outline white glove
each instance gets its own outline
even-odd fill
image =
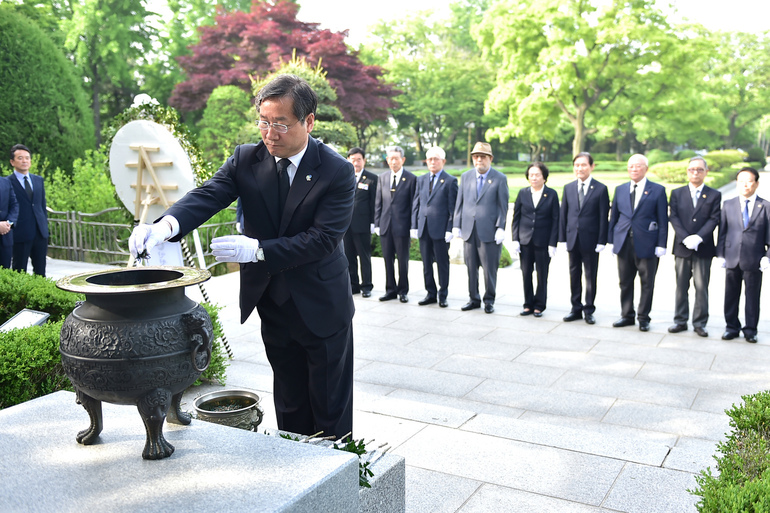
[[[665,255],[666,253],[666,248],[662,247],[656,247],[655,250],[655,256],[659,258]]]
[[[765,256],[760,261],[760,266],[759,264],[760,271],[764,272],[765,271],[769,268],[770,268],[770,259],[768,259],[769,258]]]
[[[602,252],[605,248],[606,246],[602,244],[597,244],[595,248],[595,252],[598,253]]]
[[[512,251],[517,254],[521,252],[520,243],[519,241],[513,241],[511,247]]]
[[[418,237],[418,229],[410,229],[410,237],[413,239],[417,239]]]
[[[549,258],[554,258],[556,254],[557,250],[557,247],[553,246],[549,246],[548,248],[548,252]]]
[[[380,229],[379,227],[375,227],[373,233],[377,235],[378,236],[380,236]]]
[[[495,234],[494,238],[497,245],[503,244],[502,243],[505,237],[505,232],[502,228],[497,228]]]
[[[164,242],[172,236],[172,229],[169,223],[165,221],[152,224],[142,224],[135,227],[130,236],[128,245],[131,256],[137,258],[141,255],[149,255],[150,251],[156,246]]]
[[[257,262],[257,257],[256,253],[259,246],[259,240],[242,235],[230,235],[228,236],[216,237],[211,242],[212,253],[218,262],[237,262],[242,263],[253,262]]]
[[[242,229],[241,224],[240,222],[236,222],[235,228],[236,228],[237,233],[241,234],[243,233]]]
[[[716,259],[716,263],[718,267],[722,268],[726,268],[726,261],[724,258],[718,257]]]
[[[375,232],[375,226],[372,222],[370,225],[370,234],[374,234]]]
[[[697,250],[698,245],[704,240],[696,234],[687,236],[683,239],[682,243],[687,249],[692,250]]]
[[[448,231],[446,232],[445,233],[445,242],[448,243],[452,240],[453,236],[452,232]]]
[[[460,228],[455,227],[454,229],[453,227],[452,233],[454,237],[462,239],[462,233]]]

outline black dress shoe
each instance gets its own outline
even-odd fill
[[[379,300],[382,301],[387,301],[391,300],[396,299],[397,296],[394,294],[387,294],[385,295],[380,297]]]
[[[522,316],[528,316],[533,314],[533,311],[531,310],[522,310],[519,315]]]
[[[406,294],[401,294],[397,297],[399,297],[399,301],[402,303],[406,303],[408,302],[408,298]]]
[[[649,321],[640,321],[639,324],[639,330],[645,332],[649,331],[650,329],[650,325]]]
[[[494,306],[491,304],[485,304],[484,309],[485,313],[490,314],[494,312]]]
[[[729,331],[725,331],[722,336],[722,340],[732,340],[738,337],[738,333],[733,332]]]
[[[435,297],[427,296],[424,299],[418,302],[418,305],[423,306],[437,303],[437,299]]]
[[[708,337],[708,333],[705,328],[701,327],[694,327],[694,332],[701,337]]]
[[[446,299],[442,299],[440,300],[439,301],[439,306],[443,308],[444,308],[448,307],[448,303],[447,303]]]
[[[590,325],[592,325],[596,323],[595,316],[594,318],[593,314],[585,314],[585,322]]]
[[[635,320],[623,317],[614,322],[612,326],[616,328],[628,326],[631,326],[635,324]]]
[[[679,333],[687,330],[687,325],[685,324],[674,324],[668,328],[668,332],[671,333]]]
[[[753,343],[757,343],[757,339],[756,335],[751,335],[745,337],[746,342]]]
[[[579,312],[573,312],[563,318],[564,323],[565,322],[571,322],[582,319],[583,318],[581,313]]]
[[[534,317],[539,318],[543,316],[543,313],[538,311],[534,311],[533,314]]]
[[[372,295],[370,291],[363,291],[361,294],[363,298],[368,298]]]
[[[467,311],[480,308],[480,303],[472,302],[473,301],[469,302],[463,306],[461,308],[462,311]]]

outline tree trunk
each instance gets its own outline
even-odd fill
[[[92,86],[92,105],[94,125],[96,140],[96,147],[98,148],[101,143],[101,133],[100,110],[99,87],[99,74],[98,67],[94,64],[92,67],[92,75],[93,79]]]

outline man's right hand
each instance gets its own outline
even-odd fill
[[[164,242],[172,236],[172,229],[169,223],[165,221],[161,221],[153,224],[142,224],[135,227],[130,236],[128,245],[131,256],[137,258],[141,255],[143,256],[148,255],[155,246]]]
[[[518,254],[521,252],[521,248],[520,243],[519,241],[513,241],[511,247],[512,251],[517,254]]]

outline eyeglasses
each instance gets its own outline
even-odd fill
[[[693,173],[702,173],[706,171],[705,168],[688,168],[687,171]]]
[[[261,131],[268,131],[271,126],[273,130],[278,133],[283,134],[287,133],[293,126],[300,122],[299,120],[291,125],[288,125],[276,123],[270,123],[264,120],[257,120],[256,123],[258,127]]]

